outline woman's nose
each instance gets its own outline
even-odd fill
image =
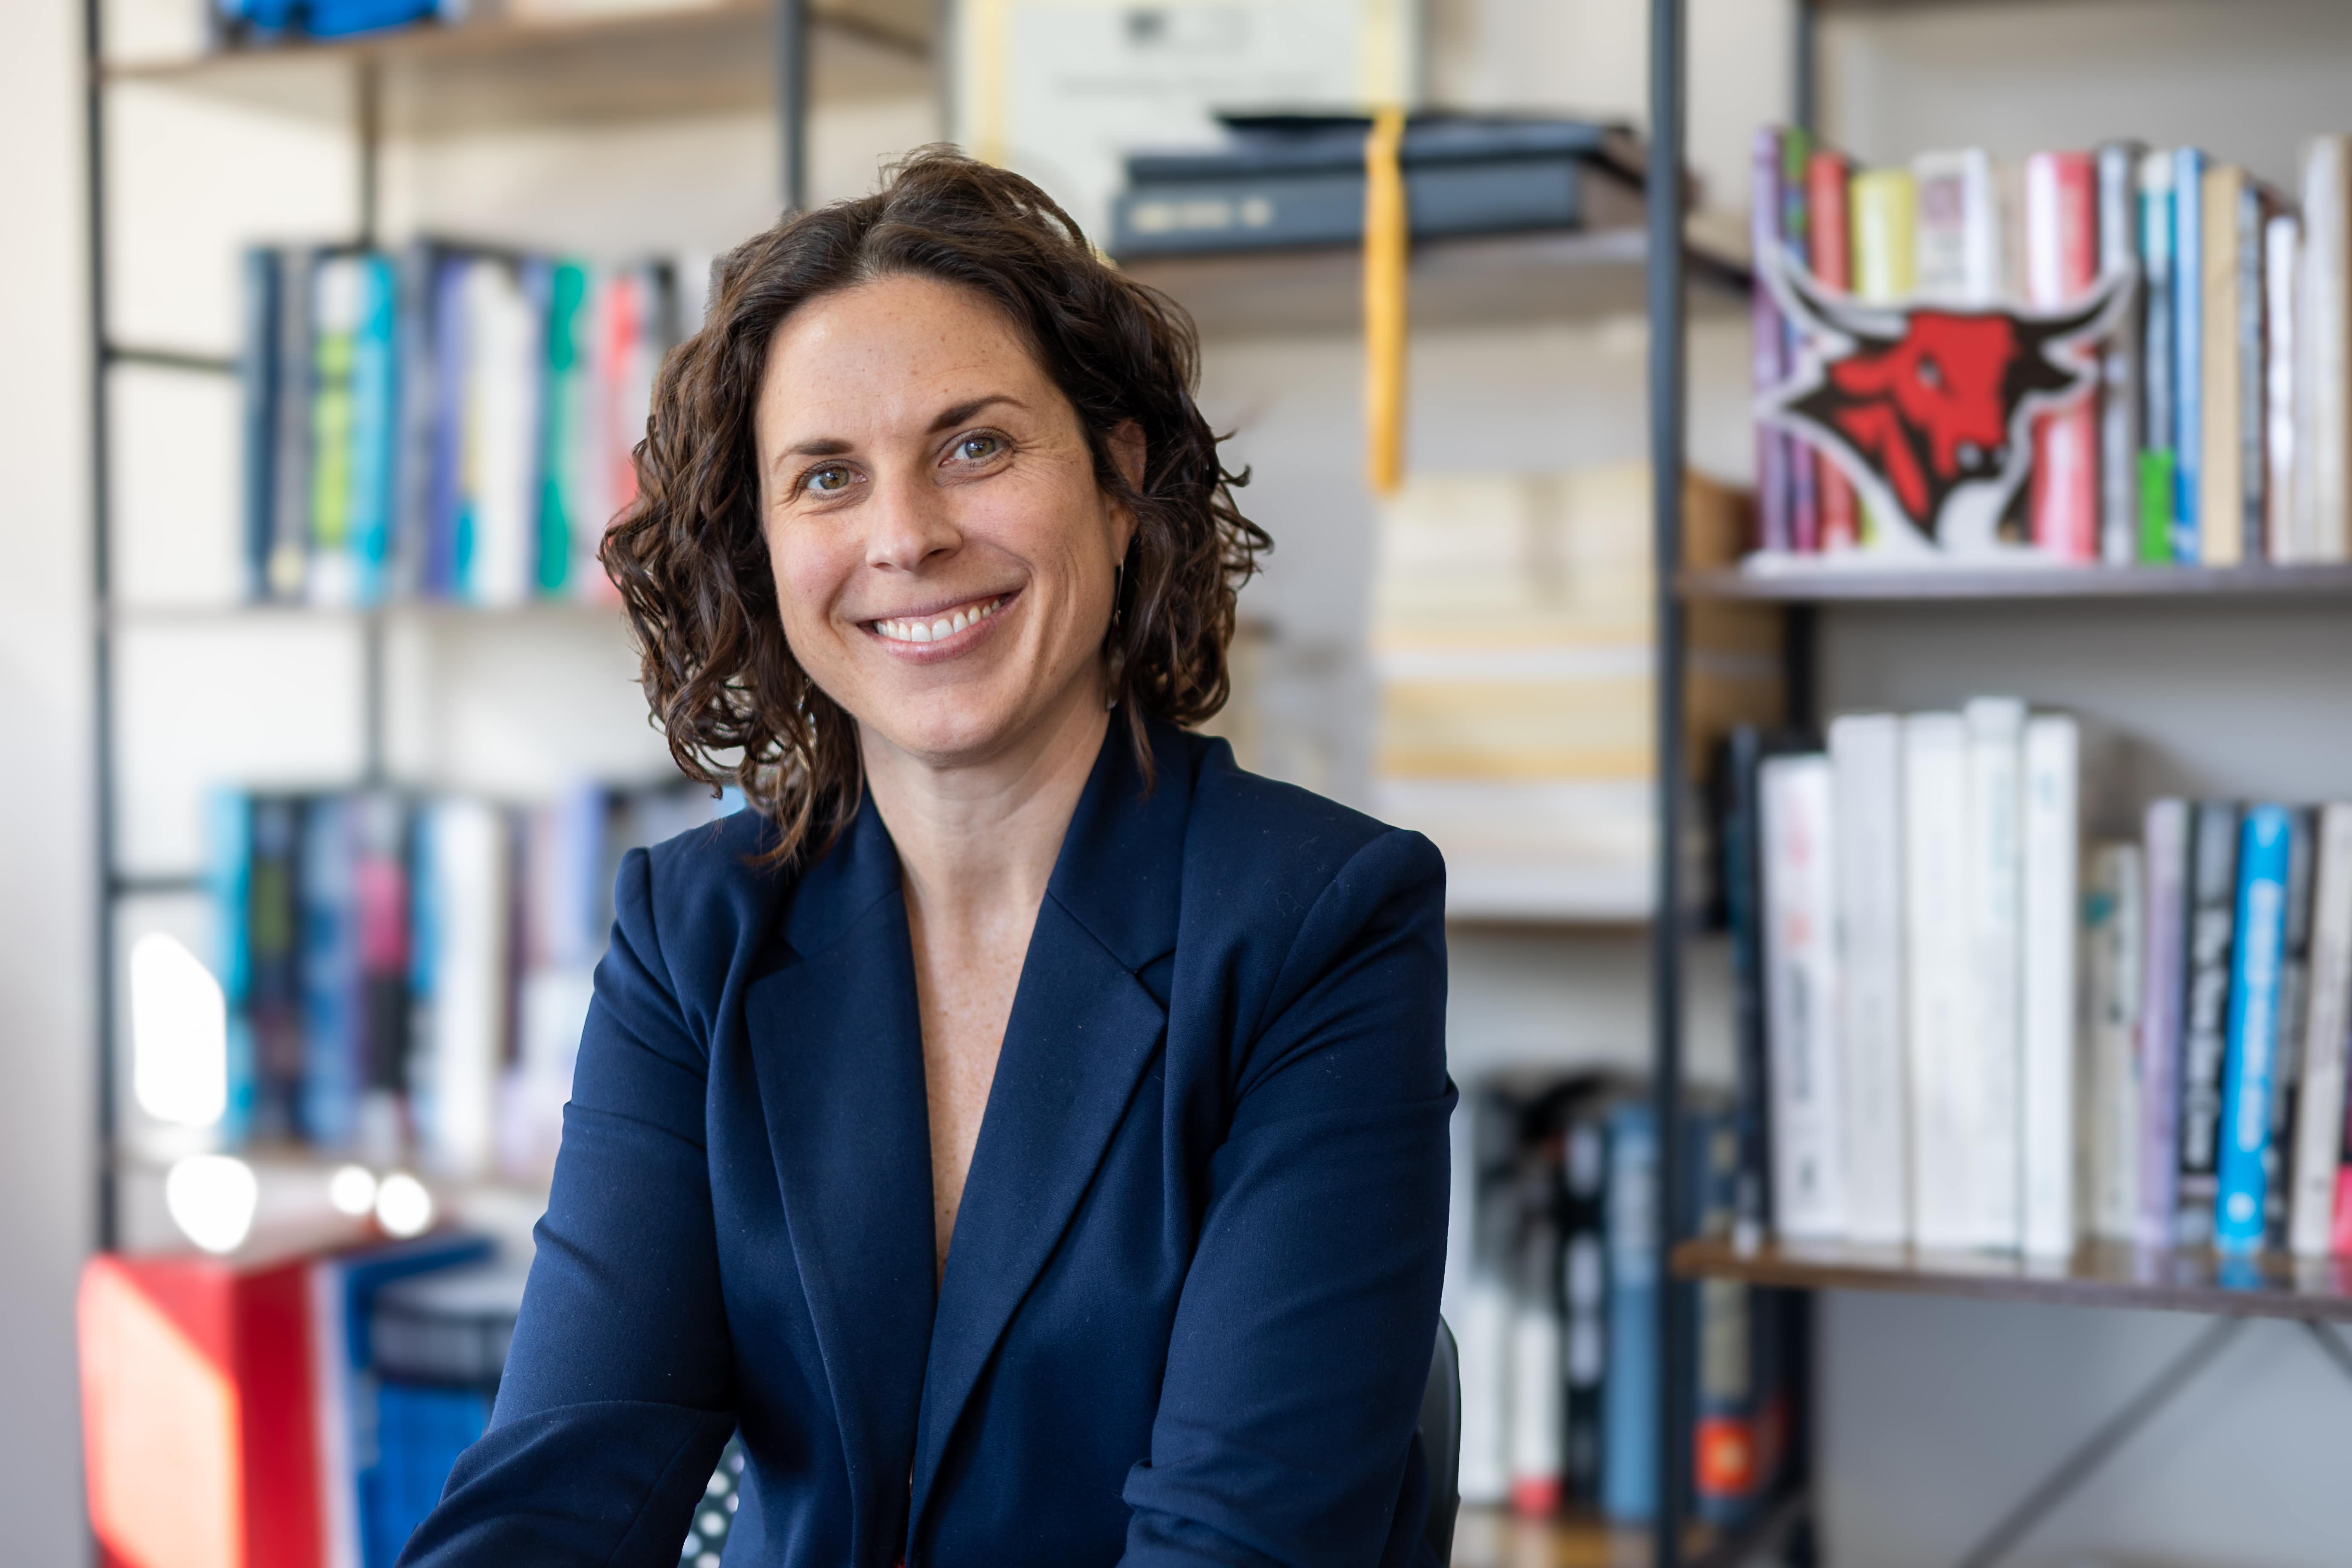
[[[950,516],[945,495],[919,476],[896,476],[877,481],[872,502],[863,510],[867,531],[866,548],[868,565],[911,572],[961,546],[961,534]]]

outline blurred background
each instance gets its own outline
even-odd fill
[[[618,854],[733,807],[683,788],[644,711],[624,623],[593,561],[661,353],[698,321],[710,259],[784,210],[862,194],[908,149],[948,139],[1040,179],[1121,264],[1191,308],[1204,337],[1202,402],[1277,549],[1244,594],[1235,702],[1218,723],[1248,765],[1432,833],[1452,868],[1450,1060],[1464,1090],[1448,1306],[1466,1357],[1464,1563],[1645,1562],[1658,1478],[1622,1470],[1652,1428],[1576,1401],[1566,1205],[1538,1244],[1478,1205],[1521,1178],[1570,1184],[1578,1128],[1603,1125],[1648,1075],[1655,831],[1643,222],[1651,9],[1635,0],[821,0],[789,34],[767,0],[89,0],[0,6],[0,1560],[94,1562],[93,1511],[121,1562],[185,1562],[141,1490],[84,1418],[134,1431],[185,1390],[138,1324],[156,1291],[214,1291],[223,1312],[311,1314],[319,1432],[369,1410],[356,1449],[320,1436],[311,1531],[384,1564],[496,1386],[499,1314],[528,1257]],[[1938,4],[1688,0],[1688,561],[1722,568],[1757,543],[1751,258],[1757,128],[1802,120],[1864,164],[1967,147],[2006,160],[2122,137],[2200,144],[2287,193],[2305,189],[2305,141],[2344,123],[2352,11],[2327,0],[1972,0]],[[1702,816],[1707,757],[1734,725],[2011,691],[2131,731],[2165,791],[2315,798],[2346,790],[2352,722],[2341,596],[2201,605],[1854,605],[1806,621],[1801,668],[1780,608],[1729,602],[1694,615],[1690,799]],[[1794,1439],[1814,1521],[1790,1553],[1873,1566],[1952,1562],[2203,1330],[2196,1318],[2137,1310],[1824,1290],[1804,1328],[1742,1298],[1749,1436]],[[2340,1466],[2352,1389],[2292,1323],[2263,1323],[2043,1520],[2014,1562],[2312,1564],[2342,1561]],[[1294,152],[1269,155],[1217,110],[1360,111],[1384,102],[1460,113],[1467,153],[1542,170],[1522,203],[1435,230],[1415,206],[1398,488],[1368,483],[1365,322],[1359,121],[1342,119],[1339,229],[1250,207],[1251,156],[1324,157],[1333,125],[1277,124]],[[1718,907],[1687,945],[1687,1059],[1701,1104],[1735,1088],[1739,987]],[[1498,1222],[1538,1252],[1549,1325],[1480,1318],[1477,1235]],[[77,1279],[101,1247],[128,1259],[80,1299],[118,1359],[77,1373]],[[1719,1526],[1765,1508],[1781,1471],[1751,1466],[1717,1488]],[[1700,832],[1693,902],[1720,902]]]

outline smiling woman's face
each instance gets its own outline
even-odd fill
[[[866,738],[937,765],[990,760],[1104,698],[1099,652],[1111,613],[1115,564],[1125,556],[1132,519],[1097,485],[1090,450],[1075,411],[1003,316],[980,295],[929,279],[898,276],[822,297],[790,314],[773,338],[755,414],[764,529],[788,643],[809,677],[858,721]],[[1115,438],[1118,460],[1132,478],[1141,469],[1140,438],[1129,426]]]

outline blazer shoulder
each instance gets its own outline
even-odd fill
[[[1237,765],[1223,740],[1188,735],[1193,756],[1193,798],[1186,854],[1190,891],[1206,891],[1238,912],[1288,913],[1294,922],[1334,889],[1375,903],[1416,890],[1443,902],[1444,864],[1438,850],[1423,835],[1391,826],[1306,789],[1247,772]]]
[[[714,1007],[732,971],[750,961],[767,940],[795,879],[792,873],[756,864],[768,841],[769,826],[756,811],[742,810],[624,857],[614,889],[615,925],[642,962],[667,976],[680,1009],[691,1015]]]

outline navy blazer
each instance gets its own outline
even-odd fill
[[[1441,858],[1425,839],[1236,768],[1225,743],[1153,725],[1156,783],[1147,792],[1123,723],[1114,723],[1070,825],[1030,941],[943,1274],[937,1286],[923,1057],[899,864],[871,805],[797,878],[748,865],[768,830],[748,812],[625,858],[612,947],[598,970],[550,1202],[493,1418],[401,1560],[418,1568],[570,1564],[671,1568],[720,1447],[739,1425],[749,1458],[727,1562],[830,1568],[1425,1563],[1426,1483],[1414,1428],[1437,1323],[1449,1181]]]

